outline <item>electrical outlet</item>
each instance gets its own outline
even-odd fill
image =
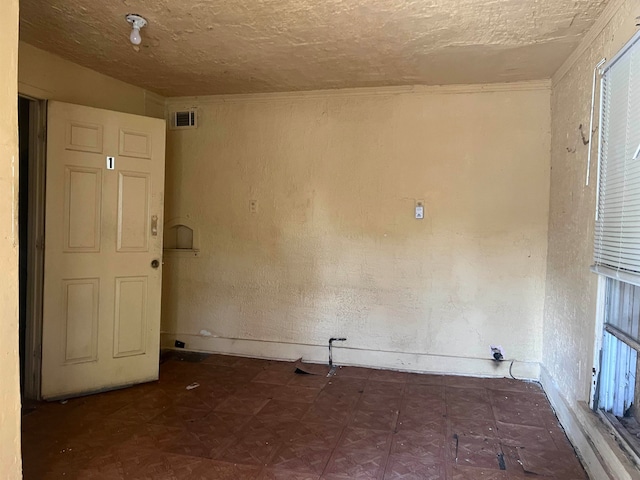
[[[503,346],[498,345],[496,346],[492,345],[490,346],[491,354],[492,356],[495,361],[500,361],[504,360],[505,356],[505,353],[502,347]]]
[[[424,219],[424,202],[420,200],[416,202],[415,207],[415,218],[418,219]]]
[[[257,213],[258,205],[258,204],[257,200],[253,199],[251,200],[250,201],[250,206],[249,204],[250,209],[250,213],[255,214]]]

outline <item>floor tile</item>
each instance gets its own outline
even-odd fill
[[[445,473],[443,463],[439,462],[432,463],[423,461],[411,455],[396,454],[392,454],[389,459],[386,468],[384,476],[384,480],[441,480],[445,478]]]
[[[502,452],[499,441],[495,439],[483,437],[461,436],[449,440],[449,461],[456,464],[463,466],[477,467],[489,469],[500,469],[499,456]]]
[[[263,419],[274,419],[279,421],[294,420],[300,420],[310,408],[310,404],[281,400],[275,400],[273,399],[268,401],[264,407],[256,414],[257,417]]]
[[[288,385],[275,388],[270,394],[271,398],[277,400],[293,400],[296,402],[313,403],[321,392],[323,387],[315,386],[310,386],[292,385],[290,381]]]
[[[386,409],[382,410],[356,410],[350,423],[352,426],[366,429],[381,430],[391,430],[395,429],[398,417],[398,412]]]
[[[276,468],[300,472],[320,475],[324,470],[331,455],[333,449],[318,445],[303,445],[291,442],[281,446],[269,462],[269,466]]]
[[[503,445],[528,448],[549,449],[555,449],[555,444],[547,428],[527,425],[521,425],[497,422],[497,431]]]
[[[424,398],[426,399],[431,398],[440,398],[444,399],[445,387],[440,385],[424,384],[413,384],[409,383],[406,387],[406,395],[411,397]]]
[[[302,445],[315,446],[323,446],[329,448],[335,448],[344,429],[342,425],[327,423],[317,423],[300,421],[292,425],[289,434],[289,442]]]
[[[236,438],[230,440],[229,445],[220,452],[216,457],[216,459],[237,464],[258,465],[262,466],[266,465],[277,449],[282,443],[272,439],[244,437]]]
[[[405,388],[405,384],[403,383],[385,381],[373,380],[369,380],[364,387],[363,391],[364,395],[383,395],[397,397],[401,397],[404,392]]]
[[[206,364],[226,367],[230,367],[234,365],[238,361],[238,357],[233,356],[221,355],[212,354],[201,362],[204,364]]]
[[[258,480],[318,480],[320,476],[315,474],[302,472],[293,471],[269,467],[262,470],[262,474],[258,476]]]
[[[294,386],[315,387],[323,387],[328,381],[327,376],[317,375],[301,374],[297,374],[289,379],[288,385]]]
[[[498,430],[496,424],[492,416],[477,418],[460,418],[447,415],[447,420],[450,435],[456,434],[460,436],[468,436],[487,437],[498,438]]]
[[[342,366],[337,369],[335,376],[338,377],[347,377],[364,379],[368,379],[371,374],[373,370],[367,368],[346,366]]]
[[[374,430],[355,427],[347,427],[344,431],[339,441],[338,446],[342,448],[360,450],[368,450],[385,452],[389,451],[392,434],[389,433],[389,430]]]
[[[434,385],[443,385],[445,376],[443,375],[423,374],[415,373],[411,373],[407,375],[407,380],[409,384]]]
[[[205,459],[195,459],[190,457],[174,455],[168,457],[167,462],[171,467],[175,480],[231,480],[246,479],[248,480],[257,478],[261,470],[259,467],[255,467]]]
[[[371,394],[365,392],[360,398],[356,406],[357,410],[375,411],[383,413],[389,412],[393,413],[397,413],[400,409],[402,399],[397,396],[393,396],[378,394]]]
[[[409,373],[387,370],[373,370],[370,374],[368,378],[371,381],[383,381],[401,383],[406,383],[409,377]]]
[[[400,415],[395,432],[411,432],[416,434],[427,435],[435,433],[444,435],[446,432],[446,418],[442,415],[434,415],[429,412],[425,412],[424,416],[412,416]]]
[[[364,390],[367,384],[367,380],[363,378],[345,377],[332,377],[326,384],[323,390],[325,393],[344,396],[348,396],[357,395],[364,392]]]
[[[583,469],[576,457],[554,449],[528,448],[518,448],[518,452],[523,468],[526,473],[530,473],[541,476],[553,476],[568,480],[585,479],[585,474]]]
[[[236,437],[255,438],[260,438],[270,442],[285,442],[291,439],[294,433],[293,429],[298,426],[298,422],[290,419],[263,418],[254,415],[245,426],[236,433]]]
[[[345,478],[358,479],[382,479],[387,458],[387,452],[381,452],[370,450],[356,450],[338,447],[334,452],[323,474],[322,478],[328,479],[341,479]]]
[[[346,424],[351,417],[351,413],[353,408],[350,404],[338,403],[332,403],[318,404],[316,401],[309,409],[302,419],[304,421],[337,424]]]
[[[214,408],[214,411],[221,412],[254,415],[258,412],[269,402],[269,398],[257,397],[253,398],[244,396],[239,394],[235,395],[232,395],[228,397],[221,403]]]
[[[493,414],[491,405],[487,403],[471,403],[463,401],[447,401],[446,406],[446,410],[447,416],[451,416],[461,418],[468,418],[472,419],[483,418],[491,418]]]
[[[295,363],[216,355],[193,355],[181,353],[166,357],[160,368],[160,380],[132,388],[60,402],[33,402],[23,412],[23,459],[25,480],[43,480],[69,478],[92,480],[183,479],[249,479],[328,480],[365,479],[522,480],[526,478],[583,480],[587,477],[539,384],[508,379],[486,379],[417,374],[352,367],[339,368],[333,377],[294,374]],[[185,389],[194,380],[200,386],[191,390]],[[536,473],[526,473],[523,466]]]
[[[452,466],[452,480],[515,480],[514,477],[505,471],[498,470],[459,466]]]
[[[441,463],[445,460],[444,453],[445,439],[445,435],[439,432],[435,432],[428,434],[420,434],[413,432],[399,432],[393,436],[393,442],[391,450],[391,454],[401,455],[407,457],[417,458],[424,462]]]
[[[483,378],[464,376],[444,376],[444,385],[449,386],[461,387],[470,388],[484,388],[487,379]]]
[[[419,397],[405,396],[400,409],[401,416],[409,417],[421,418],[441,416],[447,413],[446,403],[444,399],[438,396],[434,396],[429,398]]]
[[[165,410],[149,421],[150,423],[181,427],[195,422],[199,422],[209,415],[210,411],[209,409],[201,409],[179,406],[174,406]]]
[[[251,382],[272,384],[279,385],[285,385],[290,382],[293,377],[292,375],[285,375],[282,371],[278,370],[264,370],[256,375]]]

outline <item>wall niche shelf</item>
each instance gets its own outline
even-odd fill
[[[197,231],[187,223],[187,219],[178,218],[170,221],[165,224],[164,235],[164,245],[163,252],[165,256],[193,257],[197,257],[201,254],[198,245],[198,238]]]

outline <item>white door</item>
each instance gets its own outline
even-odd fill
[[[162,225],[164,181],[165,124],[163,120],[50,101],[48,106],[44,286],[41,396],[46,399],[72,396],[158,379],[162,259]]]

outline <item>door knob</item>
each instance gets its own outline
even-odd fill
[[[152,259],[151,266],[152,268],[157,269],[159,267],[160,263],[158,259],[154,259],[153,261]]]

